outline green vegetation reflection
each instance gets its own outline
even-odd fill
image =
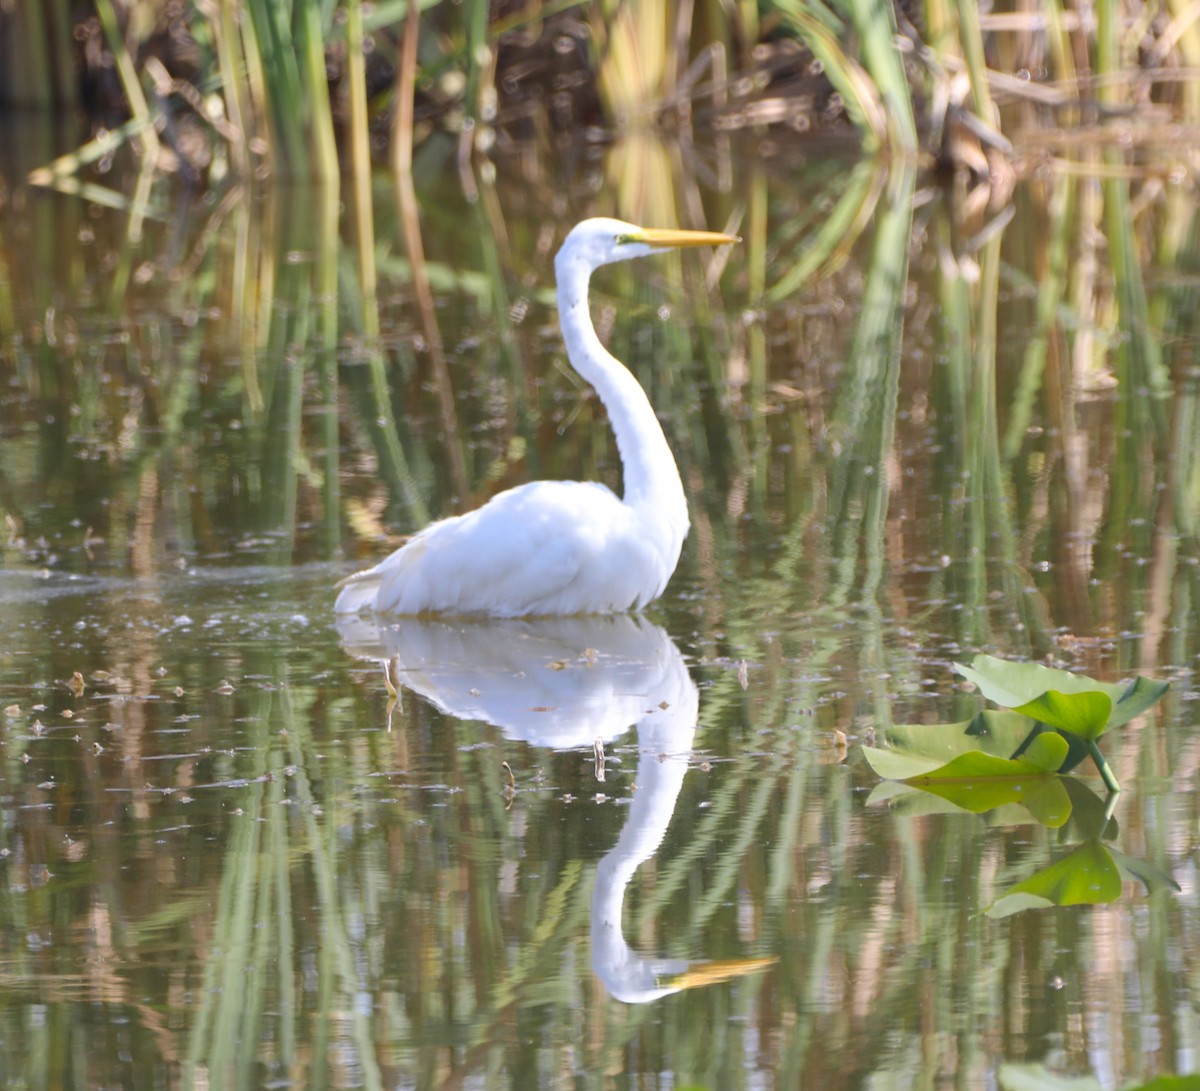
[[[976,684],[985,697],[1012,710],[984,710],[968,721],[938,725],[895,725],[886,731],[887,750],[864,745],[864,753],[875,772],[898,785],[878,788],[870,801],[894,804],[906,801],[907,790],[927,793],[958,809],[976,814],[994,812],[1001,824],[1031,820],[1058,831],[1057,844],[1074,846],[1071,851],[1013,885],[987,907],[988,916],[1006,916],[1025,909],[1111,902],[1120,897],[1123,879],[1139,879],[1149,892],[1180,887],[1156,865],[1127,856],[1101,842],[1118,836],[1112,815],[1120,788],[1095,741],[1109,728],[1122,726],[1151,707],[1168,691],[1169,684],[1139,677],[1126,684],[1112,685],[1036,663],[1018,663],[980,654],[969,667],[955,664],[956,671]],[[1109,791],[1106,802],[1080,781],[1063,776],[1086,754],[1092,755]]]

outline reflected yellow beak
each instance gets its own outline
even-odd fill
[[[772,957],[766,958],[739,960],[718,960],[701,963],[683,973],[663,981],[664,987],[678,989],[688,989],[715,984],[763,970],[775,964],[779,959]]]
[[[639,232],[630,236],[630,240],[657,247],[669,247],[673,248],[728,244],[740,242],[740,237],[717,232],[670,229],[642,228]]]

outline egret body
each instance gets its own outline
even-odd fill
[[[649,400],[635,376],[603,347],[591,320],[588,303],[589,279],[597,267],[678,247],[732,243],[737,238],[720,233],[646,229],[612,219],[598,218],[580,222],[567,236],[555,259],[559,318],[568,357],[576,371],[593,386],[609,414],[624,472],[623,499],[602,484],[558,481],[533,482],[499,493],[479,509],[431,524],[379,564],[344,580],[334,607],[340,614],[364,611],[396,615],[480,615],[506,617],[611,613],[638,610],[662,594],[675,568],[689,524],[684,491],[676,463]]]

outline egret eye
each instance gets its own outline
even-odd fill
[[[634,235],[628,234],[622,234],[615,236],[614,241],[616,245],[623,245],[639,241]]]

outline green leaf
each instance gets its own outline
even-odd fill
[[[1136,676],[1131,682],[1102,683],[1083,675],[1028,662],[1013,662],[986,655],[976,655],[970,667],[955,663],[955,671],[974,683],[988,700],[1010,709],[1018,709],[1054,690],[1060,695],[1103,693],[1111,699],[1112,707],[1105,729],[1122,726],[1151,707],[1167,692],[1170,684]],[[1086,738],[1099,737],[1094,734],[1082,736]]]
[[[1028,740],[1034,725],[1017,713],[989,712],[969,721],[943,725],[904,725],[889,730],[885,736],[892,745],[889,749],[863,746],[864,755],[876,773],[886,779],[897,780],[938,797],[970,813],[980,814],[1011,804],[1020,804],[1039,822],[1055,828],[1062,826],[1071,814],[1071,801],[1056,773],[1069,751],[1065,737],[1053,732],[1043,732]],[[1029,740],[1020,757],[1007,756]]]
[[[949,801],[930,794],[903,781],[895,780],[881,780],[867,798],[865,806],[869,808],[886,806],[894,816],[906,818],[922,818],[931,815],[961,813],[961,809]]]
[[[1037,663],[1009,661],[986,655],[976,655],[970,667],[955,663],[955,671],[975,684],[986,698],[996,704],[1014,709],[1053,689],[1063,693],[1073,693],[1095,690],[1099,685],[1088,678],[1059,669],[1049,668]]]
[[[1113,855],[1105,846],[1093,841],[1083,844],[1059,860],[1012,887],[988,908],[987,915],[1001,918],[1028,906],[1028,896],[1044,900],[1047,905],[1065,906],[1086,904],[1095,905],[1114,901],[1120,896],[1122,882],[1121,875]],[[1025,896],[1012,902],[1013,895]]]
[[[1000,919],[1028,910],[1053,908],[1054,903],[1047,898],[1037,895],[1020,892],[1009,892],[996,899],[986,910],[986,915],[994,919]]]
[[[963,812],[988,815],[989,823],[999,828],[1020,826],[1035,821],[1059,829],[1064,814],[1070,814],[1073,803],[1069,789],[1071,782],[1061,777],[1047,777],[1022,780],[992,780],[979,782],[917,783],[884,780],[877,785],[865,802],[868,807],[887,806],[893,815],[905,818],[915,818]]]
[[[1088,739],[1098,739],[1107,728],[1113,708],[1112,698],[1106,693],[1094,691],[1074,693],[1064,693],[1057,690],[1050,690],[1014,709],[1050,727]]]
[[[1063,777],[1062,782],[1071,800],[1072,814],[1068,824],[1060,828],[1057,840],[1058,844],[1065,846],[1098,840],[1114,840],[1119,834],[1119,824],[1109,813],[1106,800],[1097,795],[1083,780],[1073,777]]]
[[[1171,686],[1169,682],[1157,681],[1138,676],[1126,687],[1123,694],[1115,701],[1114,708],[1108,727],[1113,728],[1122,726],[1151,707],[1164,696]]]
[[[1060,828],[1070,817],[1071,803],[1058,775],[1019,779],[1008,777],[1001,779],[970,781],[955,780],[951,781],[926,780],[906,782],[924,791],[940,797],[969,813],[981,814],[1014,804],[1022,806],[1034,820],[1050,828]]]
[[[1068,751],[1067,741],[1055,733],[1046,732],[1038,736],[1020,758],[1005,758],[979,751],[969,751],[961,754],[934,770],[904,778],[911,783],[933,780],[944,781],[962,780],[971,781],[992,778],[1007,779],[1046,776],[1053,773]]]
[[[1044,779],[1008,779],[984,781],[934,781],[914,782],[914,786],[940,797],[973,814],[981,814],[1014,804],[1022,806],[1034,820],[1050,828],[1059,828],[1068,820],[1071,810],[1071,803],[1058,777]]]
[[[1179,884],[1169,875],[1149,861],[1140,860],[1114,850],[1110,851],[1123,877],[1129,880],[1136,880],[1142,883],[1148,894],[1167,889],[1178,894],[1181,890]]]
[[[926,773],[938,767],[937,762],[932,759],[911,755],[901,751],[879,748],[863,745],[862,752],[876,774],[886,780],[904,781],[911,777]]]
[[[1047,731],[1038,735],[1015,761],[1023,761],[1046,773],[1055,773],[1061,766],[1069,750],[1069,743],[1061,736]]]
[[[1066,740],[1054,733],[1042,733],[1030,746],[1021,758],[1011,759],[976,751],[961,754],[939,768],[904,778],[907,783],[945,799],[971,813],[980,814],[1011,803],[1020,803],[1038,821],[1053,828],[1064,825],[1071,813],[1070,799],[1055,771],[1067,752]]]
[[[896,725],[886,730],[884,737],[890,750],[906,756],[913,761],[912,775],[939,767],[961,754],[978,751],[1005,758],[1013,757],[1036,731],[1036,725],[1026,717],[1010,711],[986,710],[969,720],[946,724]]]
[[[1200,1091],[1200,1075],[1170,1075],[1157,1077],[1149,1082],[1124,1089],[1127,1091]]]

